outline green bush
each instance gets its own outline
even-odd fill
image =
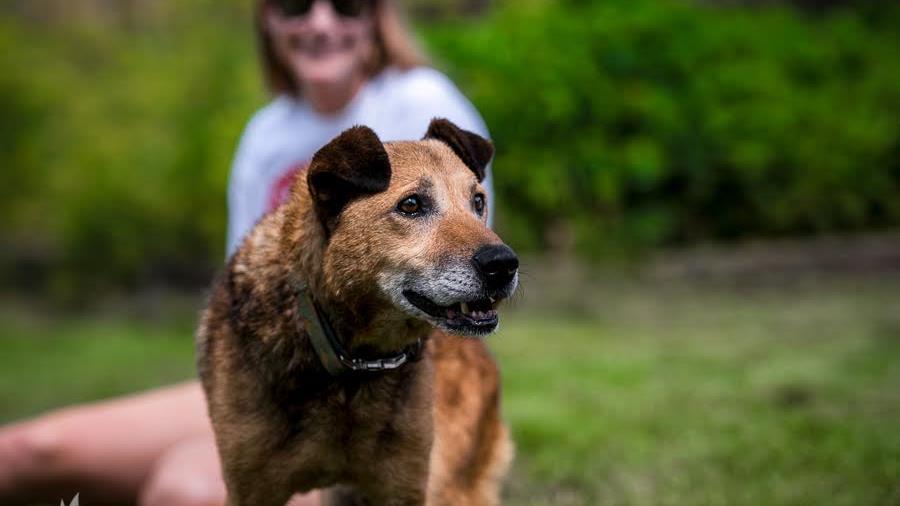
[[[428,41],[484,115],[498,147],[495,168],[503,228],[523,247],[545,248],[555,229],[569,229],[583,252],[588,254],[709,239],[725,239],[897,226],[900,221],[900,63],[895,54],[900,42],[897,8],[834,10],[815,18],[786,8],[726,9],[699,6],[684,2],[611,0],[602,2],[511,2],[478,23],[450,24],[429,31]]]
[[[642,0],[591,2],[532,1],[499,3],[487,17],[425,26],[424,37],[437,60],[485,116],[499,151],[494,164],[501,233],[518,249],[542,250],[574,242],[583,255],[598,256],[695,241],[900,226],[900,63],[895,54],[900,44],[900,9],[889,4],[832,10],[812,16],[785,8],[716,8],[680,2]],[[221,262],[224,248],[225,192],[231,156],[246,119],[267,100],[258,73],[248,1],[195,0],[154,4],[128,3],[121,20],[83,18],[42,21],[0,11],[0,278],[70,299],[92,288],[144,285],[159,278],[205,280]]]
[[[94,287],[132,287],[162,280],[205,280],[224,258],[226,202],[225,191],[232,154],[245,121],[267,99],[258,79],[249,5],[245,2],[192,1],[165,4],[135,26],[129,23],[57,20],[42,24],[0,20],[0,99],[3,103],[0,188],[16,197],[0,201],[4,247],[0,253],[0,273],[18,283],[34,283],[32,268],[24,271],[33,279],[23,279],[21,266],[37,263],[40,285],[65,300]]]

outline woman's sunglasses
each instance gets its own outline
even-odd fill
[[[358,17],[362,15],[373,2],[375,0],[329,0],[335,12],[344,17]],[[286,17],[299,17],[307,15],[310,11],[313,5],[317,0],[274,0],[274,3]]]

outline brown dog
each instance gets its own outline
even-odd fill
[[[290,200],[255,226],[215,284],[198,332],[198,361],[232,506],[282,506],[293,492],[327,487],[326,501],[332,504],[412,505],[489,505],[498,503],[500,483],[512,458],[512,446],[499,412],[499,378],[495,364],[481,341],[449,335],[484,336],[497,328],[497,302],[509,296],[516,287],[518,259],[486,225],[485,193],[480,184],[494,149],[488,141],[445,120],[433,120],[423,141],[382,143],[368,127],[352,127],[315,154],[306,177],[295,184]]]

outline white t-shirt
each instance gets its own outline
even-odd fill
[[[307,102],[287,96],[279,96],[255,114],[248,124],[241,138],[233,164],[228,191],[229,220],[228,225],[227,252],[230,256],[259,219],[283,201],[298,173],[304,170],[316,151],[347,128],[356,125],[364,125],[373,129],[382,141],[419,139],[423,137],[431,120],[436,117],[445,117],[462,128],[488,137],[486,126],[477,111],[446,76],[431,68],[420,67],[407,71],[388,69],[367,82],[343,111],[335,116],[324,117],[316,113]],[[489,193],[489,207],[493,201],[490,169],[483,185]],[[489,217],[494,215],[490,207]]]

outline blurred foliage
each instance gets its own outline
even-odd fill
[[[833,10],[814,17],[785,7],[761,9],[719,9],[680,2],[607,0],[602,2],[509,2],[481,22],[441,27],[428,33],[431,47],[485,116],[499,151],[495,162],[502,228],[513,241],[536,248],[552,246],[553,229],[567,228],[582,252],[590,254],[681,242],[894,226],[900,224],[900,61],[895,57],[900,38],[897,4]]]
[[[62,19],[19,24],[8,17],[0,25],[0,97],[2,104],[1,200],[3,274],[17,284],[36,284],[64,300],[93,287],[142,285],[160,278],[205,281],[224,256],[225,191],[232,152],[244,123],[265,100],[257,70],[249,3],[197,0],[171,4],[140,20],[65,23]]]
[[[807,14],[786,7],[720,8],[664,0],[552,1],[497,2],[487,16],[430,24],[422,32],[440,67],[448,72],[483,113],[498,147],[495,167],[502,233],[516,248],[536,250],[574,246],[588,257],[691,241],[889,227],[900,224],[900,31],[900,9],[888,1]],[[145,285],[159,279],[203,282],[221,262],[224,247],[225,193],[230,159],[244,123],[266,100],[257,68],[249,1],[193,0],[182,2],[125,2],[121,17],[74,11],[47,17],[31,2],[0,10],[0,274],[12,286],[43,290],[67,300],[104,287]]]

